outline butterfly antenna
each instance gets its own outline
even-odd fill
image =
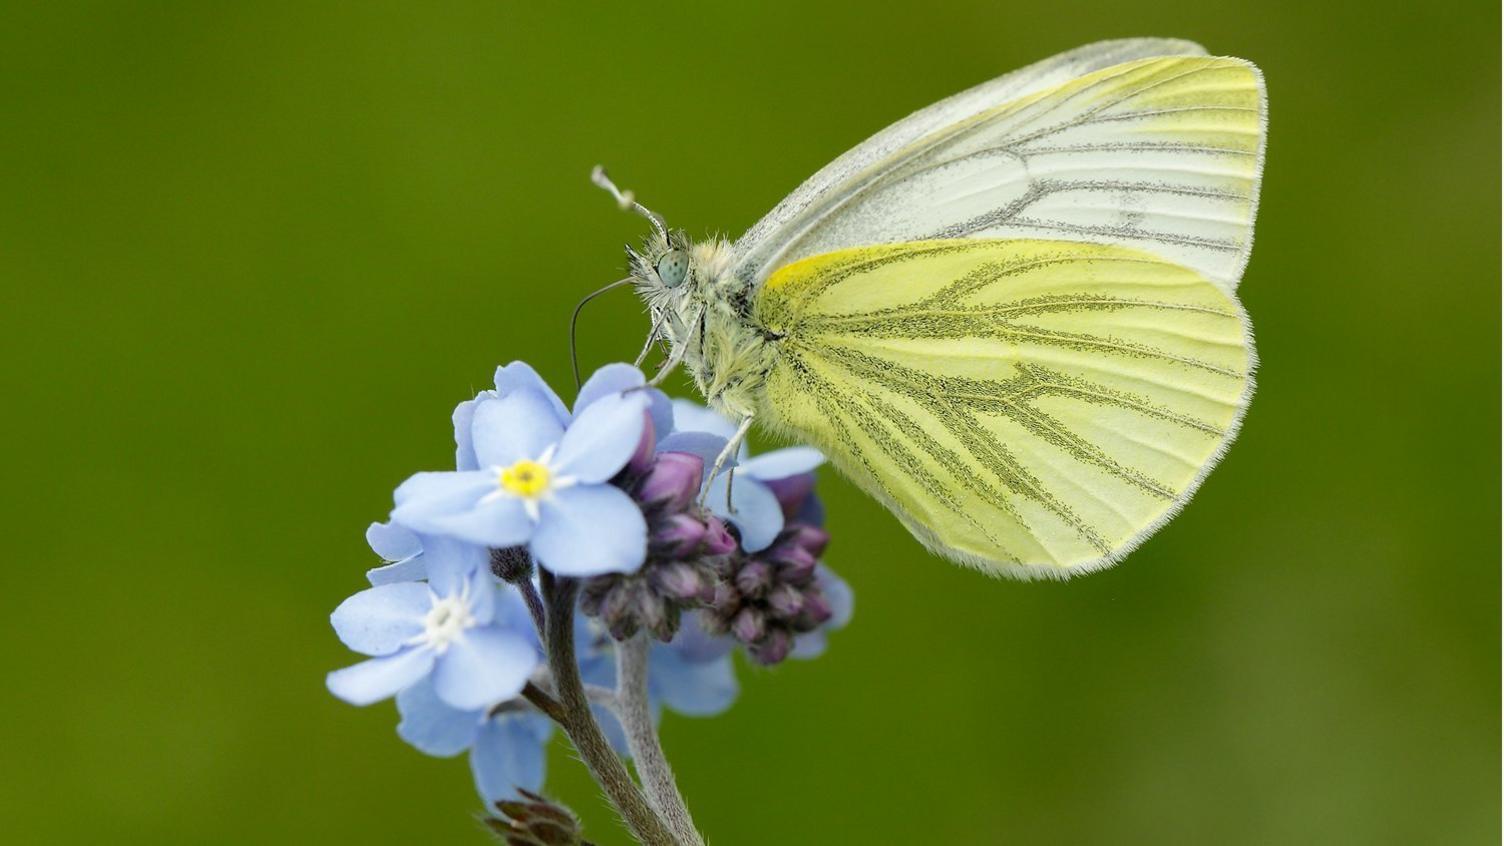
[[[649,220],[659,236],[668,242],[668,231],[663,218],[636,201],[633,192],[620,190],[610,178],[602,166],[596,164],[591,173],[591,182],[610,193],[617,202],[621,209],[634,211]]]
[[[577,390],[581,387],[582,383],[580,372],[576,339],[577,321],[584,306],[594,298],[611,290],[632,282],[634,278],[629,276],[605,286],[584,296],[575,307],[571,316],[569,333],[572,371]]]

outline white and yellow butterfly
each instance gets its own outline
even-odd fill
[[[1027,578],[1058,577],[1110,566],[1176,513],[1229,446],[1252,394],[1255,359],[1249,323],[1234,293],[1250,252],[1264,147],[1265,97],[1260,71],[1242,59],[1209,57],[1196,43],[1138,38],[1090,44],[965,91],[897,122],[820,170],[734,244],[718,239],[693,244],[596,172],[596,181],[654,223],[643,250],[629,250],[631,279],[654,320],[647,347],[666,341],[670,354],[655,383],[682,362],[713,407],[740,422],[738,441],[755,422],[820,447],[856,483],[891,509],[923,544],[938,554],[991,572]]]

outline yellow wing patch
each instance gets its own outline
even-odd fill
[[[786,265],[768,278],[753,304],[758,324],[781,337],[759,418],[824,449],[838,467],[893,510],[926,546],[957,561],[1019,577],[1061,576],[1111,565],[1183,506],[1233,437],[1252,390],[1253,346],[1247,322],[1237,301],[1195,271],[1126,247],[1060,241],[964,239],[913,242],[834,251]]]

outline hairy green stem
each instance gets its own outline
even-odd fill
[[[694,824],[665,755],[654,724],[648,699],[647,678],[650,645],[645,634],[640,633],[617,645],[617,711],[627,739],[634,765],[652,806],[665,821],[679,842],[688,846],[703,846],[703,841]]]
[[[558,579],[545,570],[541,574],[547,626],[545,644],[560,715],[559,722],[592,775],[614,805],[634,837],[647,846],[682,846],[645,798],[593,717],[576,662],[574,638],[574,606],[578,583],[569,579]]]

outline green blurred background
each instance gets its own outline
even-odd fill
[[[893,519],[832,474],[824,478],[835,538],[828,560],[856,586],[858,615],[822,661],[743,672],[744,696],[721,719],[666,719],[665,739],[698,819],[715,843],[1480,844],[1499,842],[1499,8],[1493,3],[932,3],[877,3],[540,9],[505,3],[10,3],[1,37],[0,369],[7,485],[0,711],[0,835],[9,843],[482,843],[466,765],[424,757],[396,739],[391,705],[352,709],[323,691],[323,673],[351,661],[326,619],[373,561],[360,536],[407,473],[451,461],[449,412],[506,360],[528,358],[561,388],[567,381],[566,316],[579,294],[619,276],[622,243],[645,232],[585,179],[598,160],[677,226],[736,234],[827,160],[908,111],[1034,59],[1102,37],[1175,34],[1260,63],[1269,78],[1272,130],[1258,241],[1242,292],[1259,332],[1260,388],[1240,441],[1185,513],[1119,568],[1063,585],[996,582],[928,557]],[[588,363],[631,357],[646,325],[624,295],[587,315]],[[570,753],[555,747],[549,788],[584,814],[601,844],[625,842]]]

